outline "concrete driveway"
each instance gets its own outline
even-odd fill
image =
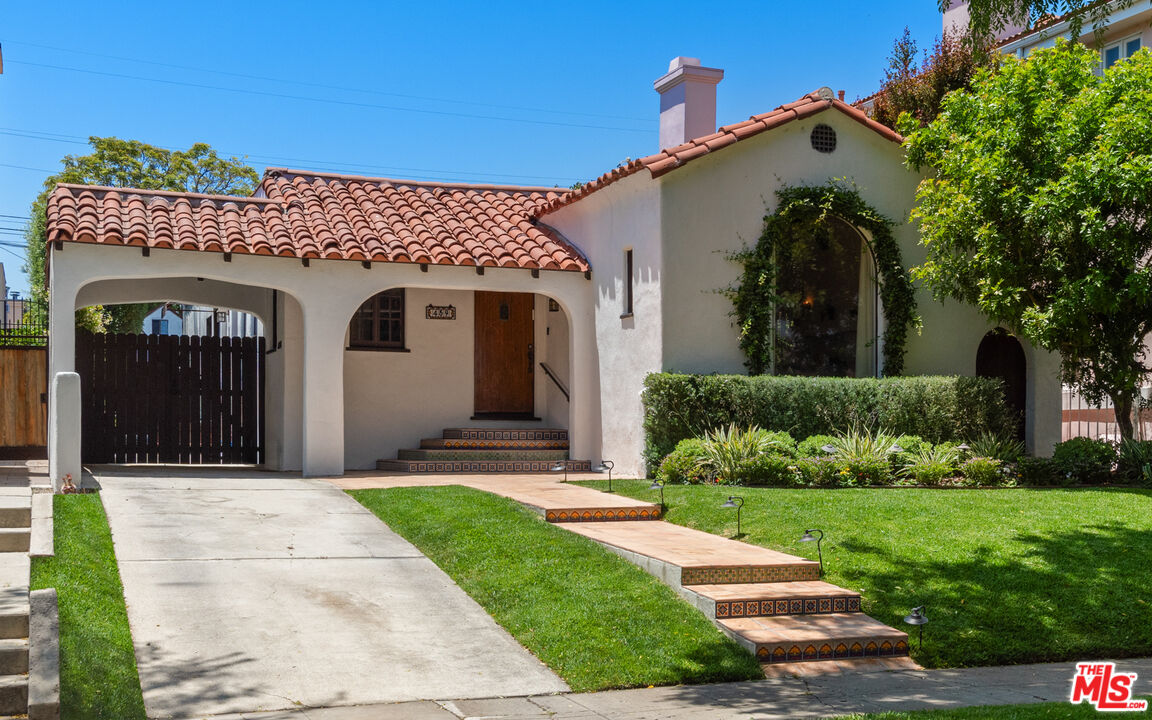
[[[427,558],[351,498],[324,481],[249,471],[103,470],[97,470],[121,572],[146,708],[150,718],[179,718],[274,709],[368,704],[423,699],[474,698],[566,691],[565,684],[519,644]]]

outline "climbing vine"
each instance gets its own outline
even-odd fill
[[[752,374],[763,374],[771,368],[776,306],[786,300],[777,289],[776,277],[779,268],[788,267],[794,258],[819,246],[815,240],[830,234],[833,217],[868,233],[865,237],[876,267],[885,319],[883,372],[887,377],[902,374],[908,330],[917,323],[915,296],[909,273],[902,264],[900,251],[892,232],[893,223],[864,202],[855,188],[841,181],[832,181],[824,185],[785,187],[777,192],[778,206],[775,212],[765,216],[763,231],[756,245],[735,255],[734,259],[744,266],[740,284],[728,290],[741,331],[741,347],[747,357],[746,364]]]

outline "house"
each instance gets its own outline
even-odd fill
[[[682,56],[654,84],[660,98],[660,152],[624,163],[578,189],[410,181],[269,168],[253,197],[219,197],[167,192],[60,185],[48,202],[52,377],[73,370],[76,349],[72,310],[94,304],[155,301],[234,308],[261,318],[267,334],[263,465],[331,476],[352,468],[367,468],[448,428],[555,428],[568,431],[571,458],[595,463],[610,457],[620,475],[642,474],[642,381],[650,371],[744,372],[730,301],[717,292],[735,282],[739,271],[729,255],[756,241],[779,188],[846,178],[869,205],[892,220],[905,267],[924,259],[916,228],[907,222],[919,176],[904,167],[900,137],[824,88],[750,119],[715,129],[715,96],[723,72]],[[879,375],[884,321],[865,235],[841,223],[835,292],[843,304],[843,374]],[[905,357],[906,374],[973,374],[991,327],[973,308],[934,301],[918,290],[923,329],[910,334]],[[1057,358],[1011,339],[1029,447],[1044,453],[1060,438]],[[77,413],[75,391],[54,392],[50,410],[59,419]],[[59,458],[78,457],[78,440],[59,431]]]
[[[1102,67],[1106,68],[1130,56],[1140,49],[1152,45],[1152,4],[1146,0],[1135,0],[1125,7],[1115,1],[1107,3],[1106,26],[1098,37],[1092,22],[1084,22],[1076,39],[1089,46],[1099,47]],[[1068,37],[1070,32],[1070,14],[1046,18],[1030,27],[1008,26],[999,31],[995,39],[997,50],[1023,59],[1036,49],[1054,46],[1057,38]],[[943,16],[943,31],[964,31],[968,24],[968,1],[953,0]]]
[[[177,304],[165,302],[160,304],[145,316],[142,322],[141,333],[148,335],[179,335],[184,334],[183,309]]]

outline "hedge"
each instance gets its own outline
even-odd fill
[[[652,374],[647,375],[643,395],[646,442],[645,457],[650,473],[681,439],[698,436],[716,427],[730,423],[788,432],[796,438],[835,433],[856,425],[883,430],[895,435],[915,435],[933,443],[970,440],[985,432],[1011,434],[1019,421],[1004,400],[1001,381],[995,378],[922,376],[873,379],[778,376]]]

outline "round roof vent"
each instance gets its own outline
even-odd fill
[[[811,144],[814,149],[823,153],[830,153],[834,151],[837,145],[837,138],[835,130],[826,124],[818,124],[813,129],[811,133]]]

